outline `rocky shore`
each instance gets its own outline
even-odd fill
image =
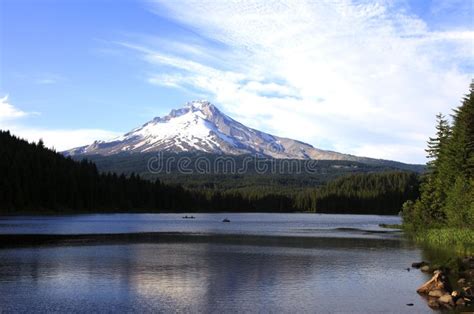
[[[447,267],[435,267],[425,262],[413,263],[411,267],[419,269],[424,272],[433,274],[432,278],[416,290],[418,293],[426,297],[429,306],[434,309],[443,309],[454,310],[462,312],[469,311],[474,311],[474,256],[469,256],[459,260],[458,265],[458,269],[454,270]]]

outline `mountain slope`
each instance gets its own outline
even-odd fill
[[[97,141],[89,145],[66,151],[65,154],[73,156],[92,155],[112,156],[121,153],[132,153],[167,152],[175,153],[190,152],[200,152],[214,154],[237,155],[251,154],[280,159],[344,160],[361,162],[369,164],[385,164],[389,161],[360,157],[316,148],[306,143],[265,133],[248,127],[240,123],[221,112],[217,107],[206,101],[194,101],[187,104],[182,108],[173,110],[166,117],[158,117],[135,129],[119,137],[109,141]]]

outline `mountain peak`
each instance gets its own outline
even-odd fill
[[[210,118],[215,114],[220,114],[220,111],[212,104],[206,100],[195,100],[185,104],[183,107],[176,109],[172,109],[168,115],[161,117],[156,117],[150,122],[165,122],[178,117],[182,116],[186,114],[200,112],[204,116]]]
[[[215,106],[208,101],[206,100],[196,100],[189,102],[184,106],[194,109],[201,110],[207,108],[215,108]]]
[[[234,155],[251,154],[275,158],[298,159],[358,160],[358,157],[318,149],[308,144],[293,140],[272,135],[248,127],[234,120],[223,113],[215,106],[206,100],[194,100],[177,109],[173,109],[167,116],[157,117],[141,126],[132,130],[124,135],[109,141],[97,141],[87,146],[76,148],[65,153],[69,155],[85,155],[90,154],[111,155],[124,152],[139,153],[163,151],[170,152],[201,152]]]

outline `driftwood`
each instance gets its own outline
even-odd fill
[[[449,287],[446,277],[441,271],[435,271],[433,277],[428,281],[420,287],[417,290],[418,293],[423,294],[429,294],[429,292],[435,290],[439,290],[443,292],[444,295],[444,293],[448,293]]]

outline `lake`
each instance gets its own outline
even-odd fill
[[[185,214],[114,214],[100,215],[0,217],[0,308],[2,312],[230,312],[395,313],[405,312],[426,313],[432,312],[421,297],[416,294],[416,288],[429,278],[417,270],[406,271],[412,262],[421,260],[421,251],[395,230],[381,229],[378,224],[400,223],[400,218],[395,216],[292,214],[192,214],[196,219],[181,219]],[[45,236],[49,241],[34,242]],[[229,223],[221,222],[228,217]]]

